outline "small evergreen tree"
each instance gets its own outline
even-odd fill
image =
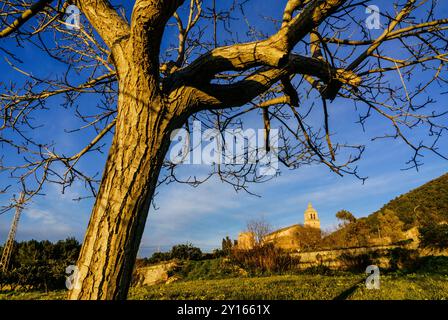
[[[229,255],[231,253],[233,246],[232,240],[228,237],[230,236],[226,236],[226,238],[223,238],[222,241],[222,250],[225,256]]]

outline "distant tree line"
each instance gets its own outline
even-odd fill
[[[29,289],[45,290],[45,291],[65,288],[66,275],[65,271],[68,266],[76,264],[80,250],[80,244],[75,238],[67,238],[69,239],[59,241],[55,243],[48,241],[39,241],[33,240],[15,243],[8,270],[5,272],[0,271],[0,290],[7,289],[13,290],[20,289],[31,290]],[[3,251],[3,247],[0,247],[0,255]]]
[[[200,248],[194,246],[190,243],[185,243],[187,244],[182,244],[174,245],[169,252],[157,252],[153,253],[151,257],[147,258],[139,259],[136,266],[149,265],[171,260],[175,259],[184,260],[201,260],[207,258],[207,254],[203,253]]]

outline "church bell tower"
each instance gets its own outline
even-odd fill
[[[308,206],[304,213],[304,225],[306,226],[315,228],[320,229],[320,220],[319,220],[317,211],[315,210],[310,202],[308,205]]]

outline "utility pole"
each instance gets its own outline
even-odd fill
[[[5,244],[0,262],[0,267],[3,272],[6,272],[9,266],[10,261],[14,245],[17,228],[23,206],[24,200],[24,193],[22,192],[18,201],[16,205],[16,209],[13,221],[8,236],[7,240]]]

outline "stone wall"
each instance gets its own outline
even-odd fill
[[[322,265],[326,266],[333,269],[339,268],[343,265],[340,259],[341,254],[358,255],[369,253],[377,251],[379,252],[388,250],[398,247],[391,245],[384,245],[382,246],[377,246],[354,248],[338,249],[326,250],[322,250],[310,252],[301,252],[293,253],[292,256],[296,257],[300,257],[300,263],[299,267],[304,269],[315,266]],[[380,258],[380,263],[379,267],[388,267],[388,259],[384,258]]]

